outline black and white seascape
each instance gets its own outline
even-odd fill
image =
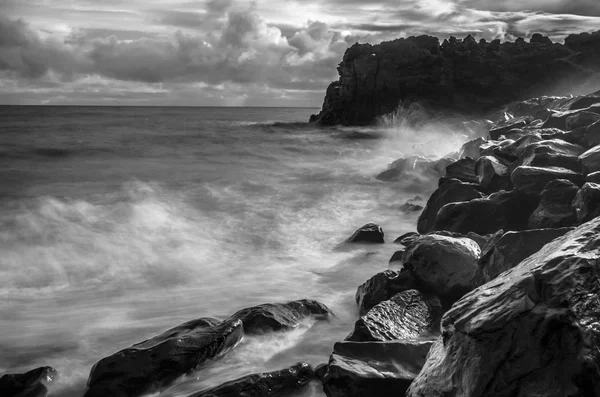
[[[104,2],[77,0],[60,5],[39,0],[7,1],[0,4],[0,397],[158,397],[244,396],[413,397],[600,397],[600,43],[600,5],[594,1],[502,2],[445,0],[353,2],[190,1]]]

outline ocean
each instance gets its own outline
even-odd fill
[[[457,149],[467,136],[456,125],[405,112],[381,120],[378,126],[366,128],[318,128],[305,122],[319,109],[294,108],[101,107],[0,106],[0,337],[0,373],[19,373],[47,364],[60,372],[52,396],[82,396],[92,365],[102,358],[184,322],[201,317],[226,318],[239,309],[257,304],[307,298],[319,300],[329,306],[336,315],[331,321],[305,324],[293,331],[246,339],[236,349],[162,392],[159,396],[181,396],[254,372],[281,369],[303,360],[315,365],[327,361],[335,342],[343,340],[351,331],[358,315],[354,299],[356,288],[374,274],[389,267],[388,260],[399,247],[391,242],[402,233],[415,230],[418,213],[402,213],[401,206],[411,199],[423,206],[437,182],[416,176],[393,182],[383,182],[374,177],[397,158],[416,153],[438,157]],[[349,245],[343,243],[356,229],[370,221],[381,225],[387,238],[384,245]],[[323,396],[320,385],[314,384],[302,395]]]

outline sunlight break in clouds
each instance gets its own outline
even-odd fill
[[[0,103],[48,103],[281,106],[320,106],[326,86],[337,77],[336,67],[347,47],[355,42],[375,42],[419,34],[431,34],[444,38],[450,35],[461,37],[470,34],[488,39],[513,39],[540,31],[556,40],[562,40],[570,32],[595,30],[600,24],[600,4],[595,0],[537,0],[500,2],[484,0],[390,0],[367,2],[360,0],[291,1],[287,2],[231,0],[108,1],[74,0],[67,4],[45,0],[4,0],[0,5]]]

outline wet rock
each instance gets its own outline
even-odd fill
[[[387,182],[404,180],[412,177],[424,179],[424,180],[436,178],[443,175],[446,166],[455,160],[451,159],[446,159],[434,160],[421,156],[414,155],[406,158],[402,158],[395,161],[389,166],[387,170],[382,172],[376,176],[376,179]]]
[[[598,121],[586,128],[583,139],[584,144],[589,148],[591,148],[595,146],[600,145],[600,121]]]
[[[265,304],[240,310],[224,322],[210,318],[202,318],[184,323],[157,336],[104,358],[95,364],[91,371],[85,397],[113,396],[118,397],[131,397],[160,390],[179,377],[195,370],[208,360],[221,356],[235,346],[242,338],[245,332],[249,334],[258,334],[268,331],[277,331],[295,328],[303,319],[311,317],[319,319],[326,318],[331,314],[328,308],[319,302],[307,300],[301,300],[280,304]]]
[[[586,182],[577,193],[573,203],[573,208],[574,208],[578,223],[582,223],[587,222],[599,216],[600,216],[600,184]]]
[[[600,183],[600,171],[599,171],[587,175],[585,181],[588,182],[596,183]]]
[[[481,252],[479,245],[470,239],[449,237],[432,234],[420,237],[412,246],[408,247],[405,256],[405,267],[413,273],[419,291],[437,295],[445,304],[452,303],[470,290],[472,277],[476,269]]]
[[[487,142],[487,140],[483,138],[476,138],[462,145],[459,151],[459,158],[461,159],[466,158],[470,158],[475,160],[479,158],[481,149],[480,148],[481,145]]]
[[[417,237],[419,236],[419,233],[413,232],[409,232],[399,236],[395,241],[394,239],[394,243],[399,244],[407,245],[408,244]]]
[[[400,209],[403,212],[408,214],[409,213],[417,212],[422,210],[423,208],[423,206],[416,204],[408,202],[407,202],[401,206]]]
[[[493,156],[482,156],[477,161],[475,168],[475,170],[480,186],[488,191],[509,190],[510,187],[509,166]]]
[[[562,111],[556,111],[552,112],[542,126],[542,128],[557,128],[565,130],[567,129],[567,119],[576,120],[571,117],[584,113],[600,113],[600,104],[596,104],[590,106],[586,108],[574,110]],[[569,127],[573,127],[570,124]]]
[[[557,179],[563,179],[568,180],[579,186],[583,181],[583,176],[580,174],[570,170],[558,167],[540,167],[520,166],[515,169],[511,175],[511,179],[515,189],[516,190],[528,196],[535,196],[540,195],[548,183]]]
[[[538,206],[531,215],[528,222],[528,228],[532,229],[555,228],[574,226],[576,222],[575,213],[571,204],[580,187],[567,180],[559,179],[549,182],[541,193],[540,202]]]
[[[447,204],[451,203],[468,201],[482,197],[485,195],[479,191],[479,187],[474,184],[463,183],[462,181],[452,179],[438,188],[430,197],[422,213],[420,214],[417,225],[417,231],[420,233],[427,233],[433,230],[439,210]]]
[[[582,111],[572,116],[567,117],[565,121],[566,129],[569,130],[573,130],[577,128],[586,127],[586,128],[592,124],[600,120],[600,114],[586,111]]]
[[[486,247],[486,251],[482,253],[477,270],[473,280],[473,286],[476,287],[484,284],[495,278],[501,273],[516,266],[523,260],[538,251],[545,245],[555,239],[562,236],[574,229],[569,227],[564,228],[552,229],[538,229],[515,232],[506,232],[497,242]]]
[[[220,356],[235,346],[243,338],[243,328],[241,320],[220,322],[214,319],[203,318],[185,323],[155,337],[118,352],[99,361],[92,368],[84,397],[132,397],[157,391],[169,384],[177,378],[194,370],[208,360]]]
[[[356,231],[354,233],[348,240],[348,242],[355,243],[361,242],[362,243],[384,243],[384,233],[381,227],[373,223],[370,223],[363,226]]]
[[[383,272],[376,274],[360,286],[359,286],[355,295],[355,299],[361,316],[368,312],[372,308],[380,302],[387,300],[401,292],[416,288],[416,284],[413,275],[407,271],[397,271],[388,269]]]
[[[493,233],[501,229],[506,230],[522,230],[526,228],[528,219],[533,211],[539,205],[537,201],[531,202],[525,197],[514,191],[509,192],[501,191],[484,198],[462,202],[450,203],[441,208],[438,212],[433,230],[445,230],[464,234],[472,232],[482,235]]]
[[[600,324],[598,320],[600,309],[598,274],[600,274],[600,218],[596,218],[548,244],[515,267],[463,297],[442,318],[442,335],[430,350],[426,364],[407,392],[407,397],[440,396],[497,397],[504,396],[537,396],[552,397],[600,395],[600,350]]]
[[[298,300],[285,303],[269,303],[243,309],[232,315],[228,321],[233,321],[242,320],[245,334],[260,334],[266,332],[289,330],[298,326],[300,322],[307,318],[326,319],[333,313],[323,304],[314,300]]]
[[[451,164],[446,167],[445,177],[459,180],[463,182],[470,183],[479,183],[478,179],[475,173],[475,167],[476,161],[471,158],[463,158]]]
[[[503,157],[511,156],[509,157],[517,159],[522,155],[526,148],[534,143],[539,142],[544,140],[540,134],[536,132],[537,133],[529,133],[515,140],[504,148],[504,152],[500,153],[505,155]]]
[[[389,263],[396,262],[400,262],[401,265],[403,262],[404,250],[398,250],[400,251],[395,251],[391,258],[390,257]]]
[[[6,374],[0,378],[0,395],[3,397],[48,397],[48,386],[57,378],[57,372],[54,368],[46,366],[47,367],[40,367],[22,374]]]
[[[316,366],[314,373],[315,371],[315,377],[321,380],[322,381],[326,373],[328,368],[328,364],[324,363],[322,363]]]
[[[432,341],[395,341],[391,342],[339,342],[334,345],[334,350],[330,358],[327,372],[323,380],[323,389],[328,397],[403,396],[412,381],[417,375],[425,362],[426,356],[432,344]]]
[[[579,160],[583,168],[583,170],[586,175],[592,173],[600,171],[600,144],[590,149],[584,153],[579,156]]]
[[[409,290],[397,294],[388,300],[383,301],[377,304],[356,321],[354,329],[345,340],[352,341],[385,341],[415,339],[432,332],[439,332],[438,324],[442,314],[441,304],[437,298],[426,296],[416,290]]]
[[[235,396],[270,397],[281,397],[288,396],[292,393],[301,389],[307,385],[315,376],[313,369],[308,363],[300,362],[290,368],[269,372],[248,375],[238,379],[227,382],[219,386],[208,389],[190,395],[187,397],[231,397]]]
[[[557,139],[547,140],[532,143],[525,148],[517,161],[512,166],[513,170],[519,166],[548,167],[557,167],[566,168],[575,171],[579,171],[580,167],[578,162],[578,158],[585,150],[583,147]]]
[[[497,127],[493,128],[489,131],[489,135],[490,139],[495,140],[499,140],[501,136],[511,137],[509,133],[511,130],[518,129],[524,127],[533,121],[533,117],[529,116],[524,116],[519,118],[511,119],[499,124]]]

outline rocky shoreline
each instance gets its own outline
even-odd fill
[[[380,180],[420,171],[439,176],[438,189],[430,196],[419,218],[416,230],[393,241],[401,247],[393,256],[395,268],[377,274],[358,287],[355,297],[359,316],[345,340],[334,344],[329,361],[314,368],[303,362],[282,370],[249,375],[206,390],[199,390],[189,396],[287,396],[318,380],[328,397],[404,395],[411,397],[493,396],[600,397],[600,92],[584,96],[538,97],[508,105],[502,119],[447,158],[432,160],[417,156],[396,161]],[[92,367],[85,396],[133,397],[161,391],[178,378],[199,369],[233,350],[244,336],[291,330],[306,321],[325,321],[335,315],[321,302],[302,300],[279,304],[266,304],[240,310],[224,321],[200,317],[102,359]],[[47,396],[57,371],[44,366],[23,374],[4,375],[0,380],[0,396]],[[571,38],[563,47],[538,36],[530,43],[500,44],[501,51],[551,47],[555,51],[573,51],[573,46],[597,39],[598,34]],[[376,224],[366,224],[354,233],[346,243],[385,244],[384,231]],[[354,120],[320,115],[321,123],[362,121],[364,113]],[[464,41],[459,46],[476,46],[476,52],[493,44]],[[592,55],[574,57],[584,65],[591,65]],[[440,46],[432,40],[417,39],[419,46]],[[383,105],[369,113],[369,119],[387,107]],[[508,99],[503,92],[488,103]]]

